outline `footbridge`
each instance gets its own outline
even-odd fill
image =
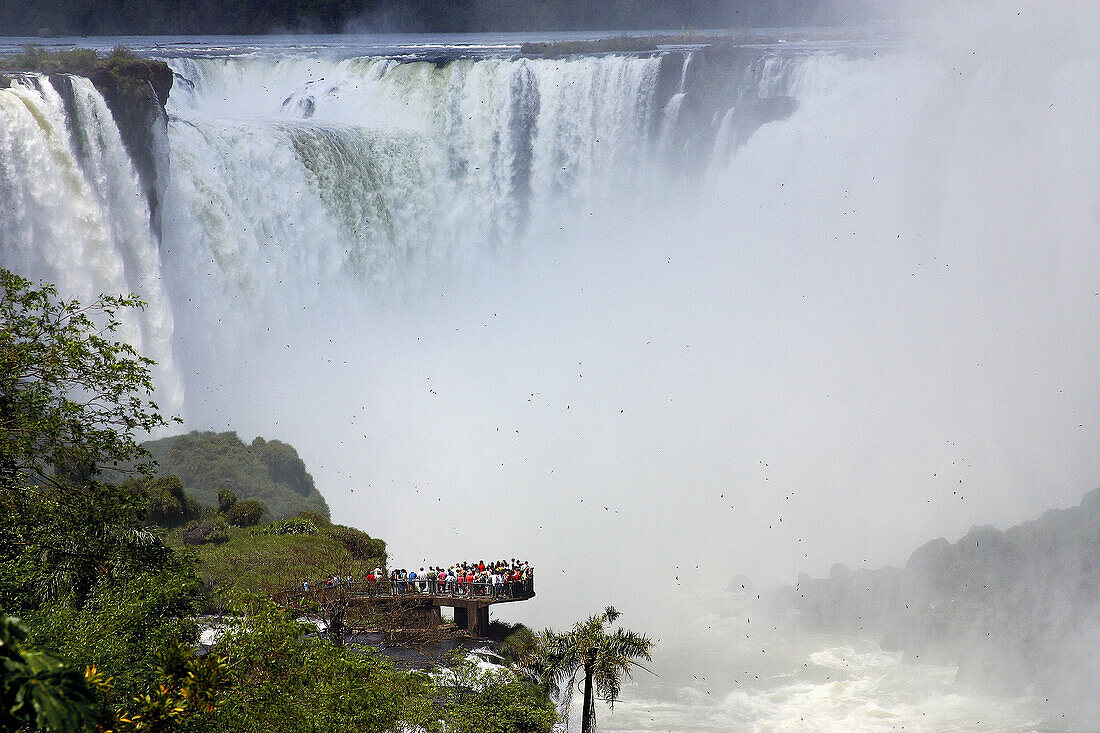
[[[488,634],[490,606],[497,604],[525,601],[535,597],[533,576],[519,580],[496,585],[480,582],[456,582],[453,578],[444,583],[434,579],[414,580],[379,580],[373,581],[346,579],[302,584],[301,588],[275,594],[272,599],[281,606],[300,611],[315,607],[322,609],[322,615],[340,616],[341,621],[346,610],[355,607],[381,618],[399,619],[423,628],[438,628],[442,622],[442,607],[452,608],[455,625],[476,637],[484,637]],[[330,614],[323,612],[327,608],[332,610]]]

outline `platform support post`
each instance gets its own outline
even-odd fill
[[[488,636],[489,622],[489,604],[477,604],[470,630],[471,635],[475,637],[482,638]]]

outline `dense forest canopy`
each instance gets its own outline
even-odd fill
[[[823,26],[859,23],[881,17],[889,3],[872,0],[732,0],[717,2],[705,0],[668,0],[658,3],[640,0],[192,0],[6,0],[0,4],[0,35],[21,36],[184,34],[257,34],[277,32],[472,32],[477,31],[651,29],[801,26]]]

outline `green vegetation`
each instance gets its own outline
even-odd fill
[[[315,511],[264,525],[231,527],[228,518],[250,525],[260,507],[223,490],[217,510],[188,500],[178,479],[145,474],[114,484],[104,478],[148,466],[136,432],[167,424],[151,400],[150,362],[114,338],[121,308],[142,307],[134,298],[102,297],[87,306],[59,298],[55,290],[0,271],[0,565],[0,606],[22,621],[0,614],[0,728],[6,731],[161,733],[345,732],[406,730],[519,733],[548,733],[558,716],[545,689],[509,670],[486,672],[458,658],[437,674],[398,671],[392,662],[366,648],[349,649],[317,636],[315,627],[296,621],[271,601],[252,594],[355,565],[385,562],[385,544],[355,529],[332,524]],[[259,442],[250,451],[273,479],[303,486],[308,478],[289,445]],[[207,653],[198,654],[196,617],[214,604],[230,613],[227,630]],[[225,538],[191,550],[181,547],[196,512]],[[208,444],[236,449],[224,435]]]
[[[595,729],[595,701],[598,696],[612,707],[619,696],[622,678],[632,679],[632,668],[639,665],[638,659],[650,660],[653,642],[644,635],[620,628],[609,634],[609,629],[622,614],[610,606],[602,613],[576,623],[571,631],[558,633],[548,629],[536,635],[532,645],[528,647],[521,663],[529,678],[537,681],[546,689],[572,694],[579,681],[583,684],[582,733],[592,733]]]
[[[107,98],[115,114],[126,105],[132,106],[144,100],[152,90],[162,106],[166,102],[172,81],[172,71],[163,62],[140,58],[129,49],[120,45],[104,56],[91,49],[79,48],[50,50],[32,43],[25,43],[22,52],[8,57],[0,57],[0,71],[18,71],[50,74],[65,73],[89,77]]]
[[[349,650],[305,636],[310,627],[288,619],[270,603],[253,601],[241,623],[214,647],[212,654],[233,661],[232,688],[211,716],[211,730],[230,731],[383,731],[419,727],[428,731],[460,731],[464,733],[549,733],[557,715],[553,704],[536,686],[507,671],[483,672],[465,660],[455,659],[448,671],[435,680],[420,672],[396,672],[392,662],[378,655]]]
[[[192,498],[185,495],[182,485],[178,477],[172,475],[154,478],[131,478],[123,482],[122,486],[135,496],[146,496],[148,503],[147,519],[155,525],[166,528],[173,528],[198,519],[202,516],[205,508]]]
[[[97,474],[105,467],[139,458],[144,454],[134,439],[137,431],[148,431],[168,424],[150,399],[154,387],[148,371],[153,362],[139,355],[130,345],[108,339],[121,325],[120,310],[145,306],[139,299],[104,295],[91,304],[60,300],[53,286],[36,284],[0,269],[0,453],[0,479],[6,486],[39,486],[62,492]],[[47,501],[57,496],[36,494]]]
[[[203,544],[193,550],[198,566],[199,577],[212,589],[220,604],[243,593],[270,596],[282,591],[300,587],[302,582],[322,580],[334,574],[342,575],[353,574],[359,578],[376,565],[385,565],[386,555],[385,542],[353,528],[302,518],[292,518],[256,528],[227,528],[226,541],[214,544]],[[176,542],[176,533],[171,533],[167,541]]]
[[[79,669],[95,663],[117,675],[109,690],[95,677],[99,721],[106,720],[104,710],[151,690],[144,661],[166,641],[194,631],[187,618],[196,610],[198,582],[189,564],[166,547],[148,526],[149,497],[103,480],[104,471],[125,464],[142,466],[143,453],[134,435],[167,424],[152,400],[151,362],[111,336],[119,329],[122,309],[143,307],[139,299],[106,295],[87,305],[61,299],[52,286],[35,284],[0,269],[0,536],[0,608],[20,614],[27,628],[25,649],[37,649]],[[37,714],[61,716],[54,720],[19,723],[28,730],[43,722],[56,730],[77,730],[87,727],[62,706],[80,706],[84,692],[59,665],[44,660],[34,673],[62,675],[52,689],[56,700],[36,703]]]
[[[88,688],[82,670],[66,663],[53,655],[26,645],[27,631],[17,620],[0,614],[0,726],[5,730],[28,730],[47,729],[57,731],[76,731],[90,729],[94,723],[95,704],[93,694]]]
[[[0,69],[6,70],[51,73],[61,72],[79,74],[86,74],[101,61],[96,51],[82,48],[51,50],[31,43],[26,43],[23,48],[23,52],[6,58],[0,58]],[[120,47],[115,52],[125,53],[124,48]]]
[[[66,598],[79,605],[98,588],[141,567],[163,567],[166,551],[143,525],[149,507],[126,490],[100,481],[102,470],[125,461],[140,466],[142,453],[134,434],[168,424],[152,400],[151,361],[137,354],[131,346],[109,339],[120,326],[120,310],[143,307],[138,299],[107,295],[88,305],[61,300],[53,287],[33,283],[0,269],[0,537],[0,607],[7,609],[33,608],[42,601]]]
[[[294,447],[277,440],[268,441],[258,437],[249,444],[244,443],[235,433],[192,432],[187,434],[144,443],[144,447],[157,462],[156,473],[161,476],[174,475],[179,477],[186,493],[204,505],[219,506],[225,502],[218,494],[228,491],[232,493],[236,507],[223,510],[229,523],[238,526],[248,526],[249,517],[255,518],[254,524],[262,519],[263,513],[257,514],[257,500],[276,519],[291,517],[305,511],[313,512],[327,519],[330,510]]]
[[[481,670],[471,661],[458,657],[449,667],[448,684],[439,687],[441,694],[440,701],[448,711],[445,721],[449,730],[465,733],[510,733],[514,731],[549,731],[557,718],[557,711],[549,696],[537,684],[519,677],[506,670],[494,672]]]

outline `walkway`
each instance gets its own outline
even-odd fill
[[[535,596],[533,577],[494,586],[489,583],[440,582],[436,579],[391,581],[387,579],[371,582],[353,579],[349,581],[304,583],[302,588],[277,594],[272,599],[284,607],[300,607],[306,602],[328,604],[372,606],[382,613],[391,611],[430,628],[437,628],[442,622],[441,608],[445,606],[453,609],[455,624],[475,637],[485,637],[488,632],[490,606],[499,603],[525,601]]]

